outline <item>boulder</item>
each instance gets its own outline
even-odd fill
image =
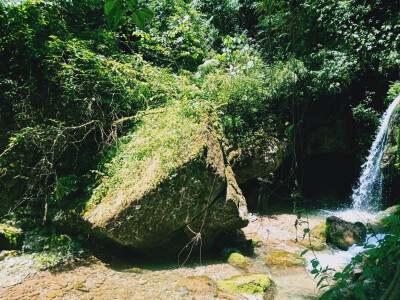
[[[228,297],[224,297],[224,293],[232,294],[240,297],[233,299],[272,299],[274,291],[273,286],[273,282],[267,275],[254,273],[252,274],[238,275],[227,279],[221,280],[217,282],[218,295],[222,298],[230,298]]]
[[[0,224],[0,250],[19,250],[22,248],[24,237],[23,231],[19,229],[6,224]]]
[[[277,138],[264,133],[259,133],[254,135],[251,141],[249,141],[249,145],[244,148],[239,148],[234,150],[230,149],[227,150],[228,154],[228,160],[236,176],[236,180],[239,185],[249,180],[265,176],[277,170],[284,160],[290,153],[291,147],[289,140],[285,139],[281,140]]]
[[[298,254],[292,253],[285,251],[274,251],[269,253],[265,256],[265,260],[268,266],[281,267],[290,267],[303,266],[306,264],[306,260]]]
[[[246,203],[231,168],[226,163],[220,142],[222,138],[220,124],[210,116],[197,119],[192,116],[186,117],[186,112],[177,107],[171,107],[161,111],[156,111],[143,117],[140,126],[126,138],[112,160],[107,164],[108,168],[82,214],[82,218],[73,224],[75,232],[78,226],[98,239],[115,243],[146,253],[153,249],[162,249],[164,254],[168,252],[177,254],[186,245],[193,243],[206,249],[210,247],[217,237],[225,231],[243,227],[248,224]],[[62,218],[56,217],[55,223],[67,226],[69,222],[62,222]]]
[[[366,227],[360,222],[353,223],[345,221],[335,216],[331,216],[326,219],[326,224],[327,242],[333,244],[342,250],[348,250],[348,248],[355,244],[359,244],[364,242],[366,237]]]

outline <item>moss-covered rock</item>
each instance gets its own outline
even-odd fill
[[[217,281],[217,288],[219,292],[227,293],[232,294],[243,294],[251,296],[260,296],[264,298],[264,299],[268,299],[270,295],[273,291],[272,287],[273,283],[271,279],[267,275],[254,273],[254,274],[239,275],[226,279]]]
[[[400,139],[400,103],[394,111],[389,123],[387,137],[388,144],[385,150],[382,158],[380,163],[380,167],[382,171],[383,175],[382,192],[383,202],[387,205],[392,205],[400,202],[400,157],[399,155],[400,151],[400,147],[399,143]]]
[[[189,276],[179,280],[175,287],[176,291],[177,290],[184,288],[191,294],[202,295],[212,295],[212,296],[216,295],[216,283],[210,278],[206,276]]]
[[[325,249],[327,245],[320,240],[316,239],[305,239],[303,240],[298,241],[298,245],[299,244],[307,248],[311,249],[315,251],[321,251]]]
[[[121,140],[121,145],[105,168],[104,175],[82,214],[84,223],[82,227],[93,236],[141,251],[147,254],[151,249],[162,248],[164,253],[171,252],[176,254],[201,231],[196,242],[202,241],[203,250],[209,248],[217,237],[225,231],[244,227],[248,223],[246,202],[236,182],[233,172],[225,162],[221,145],[222,131],[216,119],[206,115],[193,116],[186,106],[178,105],[146,114],[137,129]]]
[[[400,204],[398,204],[390,207],[383,211],[379,212],[376,216],[375,222],[374,223],[380,228],[384,229],[389,227],[393,221],[394,217],[396,216],[400,216]]]
[[[325,240],[326,242],[326,224],[324,223],[319,223],[319,224],[315,226],[310,230],[310,234],[316,238],[317,238],[324,242]]]
[[[20,252],[21,251],[13,250],[4,250],[0,252],[0,261],[1,261],[7,258],[17,256]]]
[[[230,254],[228,259],[228,263],[233,266],[239,268],[244,269],[248,268],[249,262],[248,258],[247,258],[241,254],[235,252]]]
[[[366,236],[366,228],[363,224],[359,222],[353,223],[345,221],[337,217],[331,216],[326,219],[326,223],[327,227],[326,231],[327,233],[327,243],[333,244],[342,250],[348,250],[348,248],[355,244],[364,243]]]
[[[0,224],[0,250],[18,250],[22,248],[24,236],[23,232],[19,229],[5,224]]]
[[[298,254],[292,253],[285,251],[274,251],[269,253],[265,256],[265,260],[267,264],[267,265],[272,266],[281,267],[279,266],[290,267],[303,266],[306,264],[306,260]]]

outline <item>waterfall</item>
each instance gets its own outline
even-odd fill
[[[362,166],[361,174],[358,181],[357,187],[353,191],[352,199],[353,201],[353,208],[356,210],[367,210],[379,208],[382,196],[382,185],[383,175],[379,166],[388,142],[387,135],[389,125],[391,117],[396,107],[400,101],[400,94],[390,105],[385,112],[380,121],[380,124],[376,134],[375,139],[371,147],[366,161]]]

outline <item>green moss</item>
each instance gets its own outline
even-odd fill
[[[287,266],[285,267],[301,266],[305,265],[306,261],[305,258],[302,257],[298,254],[292,253],[285,251],[275,251],[268,253],[265,257],[265,259],[266,263],[270,266]]]
[[[140,124],[129,134],[119,139],[118,147],[109,153],[109,157],[103,163],[98,172],[101,181],[86,206],[86,214],[100,202],[104,203],[112,199],[112,202],[117,202],[121,199],[134,199],[150,188],[154,187],[160,182],[168,177],[174,176],[175,170],[196,155],[203,153],[202,148],[205,142],[198,139],[205,126],[200,120],[201,108],[194,108],[188,103],[176,103],[175,105],[160,109],[147,112],[142,116]]]
[[[228,279],[217,281],[217,289],[223,292],[237,294],[260,295],[265,296],[272,283],[272,281],[266,275],[262,274],[249,274],[245,275],[240,275],[232,277]]]
[[[241,254],[234,252],[236,253],[231,253],[228,259],[228,263],[233,266],[236,267],[242,268],[246,268],[248,266],[248,262],[245,257]]]
[[[299,244],[310,249],[317,251],[321,251],[325,249],[326,245],[319,240],[315,239],[310,239],[312,240],[306,239],[305,240],[299,241]]]
[[[311,229],[310,234],[315,237],[321,240],[322,241],[326,241],[327,233],[326,235],[327,225],[324,223],[320,223]]]
[[[23,237],[23,233],[20,229],[3,224],[0,224],[0,232],[1,240],[3,240],[1,248],[7,249],[8,250],[20,248],[22,245]]]

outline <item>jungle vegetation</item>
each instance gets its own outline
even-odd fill
[[[97,177],[110,171],[109,163],[124,141],[122,137],[138,128],[144,115],[155,110],[165,110],[182,125],[181,116],[195,120],[210,111],[215,112],[223,126],[224,133],[234,148],[246,147],[253,135],[262,132],[281,137],[289,137],[300,144],[299,133],[309,111],[318,114],[318,107],[332,104],[332,99],[343,99],[352,112],[352,119],[355,127],[354,148],[360,163],[371,143],[382,111],[399,91],[400,41],[400,0],[260,0],[138,0],[53,0],[0,1],[0,207],[8,207],[2,211],[4,218],[11,218],[20,211],[27,217],[46,219],[47,214],[66,207],[78,212],[85,206],[98,184]],[[371,268],[369,275],[387,286],[395,268]],[[355,294],[360,300],[375,297],[373,286],[368,286]],[[152,149],[137,149],[139,156]],[[389,240],[382,243],[386,252]],[[374,272],[386,272],[376,277]],[[395,258],[387,263],[395,265]]]

